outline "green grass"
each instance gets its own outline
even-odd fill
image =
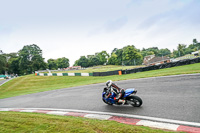
[[[141,67],[145,67],[141,65],[142,66],[125,66],[111,65],[107,65],[105,66],[100,66],[90,67],[86,69],[82,70],[75,70],[63,71],[51,72],[54,73],[86,73],[101,72],[111,71],[120,70],[131,69]],[[47,73],[46,71],[45,73]]]
[[[39,76],[31,75],[19,77],[9,81],[1,86],[0,87],[0,99],[4,98],[33,93],[45,91],[58,89],[72,87],[91,84],[107,82],[105,81],[110,80],[116,81],[121,80],[133,79],[149,77],[165,76],[170,75],[188,74],[195,73],[200,73],[200,63],[196,63],[196,64],[187,65],[169,68],[157,70],[148,71],[124,75],[119,75],[100,77],[91,77],[93,76],[88,77],[74,76],[76,77],[64,76]]]
[[[24,133],[28,132],[35,133],[58,133],[56,132],[63,133],[114,133],[148,133],[166,133],[171,131],[164,131],[156,129],[152,129],[148,127],[128,125],[120,123],[114,121],[102,120],[89,119],[85,118],[68,116],[63,117],[63,116],[50,115],[33,113],[7,112],[0,112],[0,132],[3,133]]]

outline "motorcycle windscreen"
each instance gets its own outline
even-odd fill
[[[131,89],[127,89],[126,88],[124,97],[126,97],[133,93],[135,89],[133,88]]]

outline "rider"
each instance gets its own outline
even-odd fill
[[[125,100],[120,99],[124,93],[124,89],[120,88],[115,84],[111,81],[113,80],[108,80],[106,83],[107,88],[108,86],[109,92],[114,92],[116,95],[116,97],[114,97],[114,100],[119,103],[123,103],[124,105],[125,101]],[[112,94],[110,93],[109,93],[108,97]]]

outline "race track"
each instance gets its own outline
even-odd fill
[[[62,89],[32,94],[3,99],[0,99],[0,108],[48,108],[69,109],[73,109],[95,111],[108,112],[128,114],[146,116],[178,120],[200,123],[200,74],[195,75],[187,75],[166,77],[150,78],[132,80],[120,81],[116,82],[120,87],[125,88],[136,88],[138,91],[137,95],[141,97],[143,101],[143,105],[138,108],[130,106],[111,106],[104,104],[101,97],[101,93],[105,83],[96,84]]]
[[[5,80],[0,80],[0,86],[4,84],[4,83],[9,81],[10,80],[12,79],[7,79]]]

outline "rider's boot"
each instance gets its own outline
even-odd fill
[[[126,101],[125,100],[119,99],[118,102],[119,103],[125,104]]]
[[[125,102],[125,100],[120,99],[122,95],[122,93],[120,93],[116,96],[115,100],[116,102],[124,104]]]

